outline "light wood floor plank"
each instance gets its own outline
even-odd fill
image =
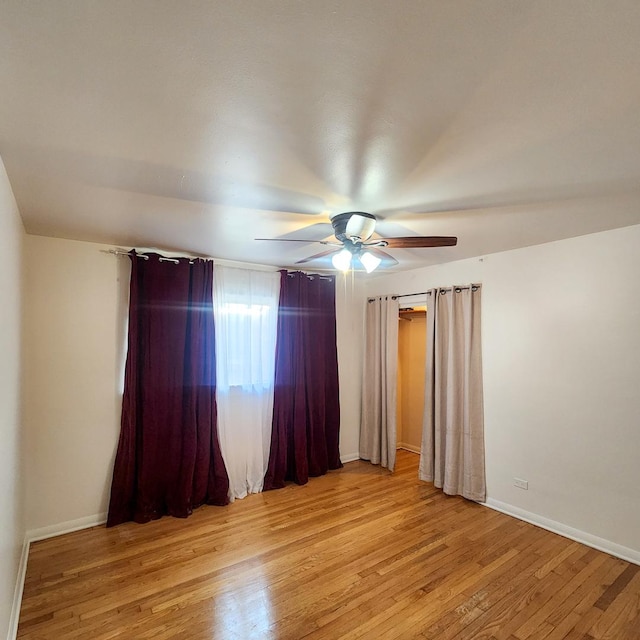
[[[36,543],[31,546],[18,634],[20,640],[204,639],[237,640],[326,640],[363,638],[445,640],[640,640],[640,568],[461,498],[447,496],[417,478],[418,456],[399,450],[395,474],[361,461],[347,464],[344,469],[310,481],[308,485],[254,495],[223,508],[203,507],[186,520],[167,518],[142,525],[130,523],[108,530],[101,526]]]

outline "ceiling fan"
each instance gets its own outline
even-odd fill
[[[255,239],[262,240],[296,242],[316,242],[333,247],[330,249],[295,262],[301,264],[332,255],[333,266],[339,270],[346,271],[360,263],[368,273],[376,269],[383,261],[390,265],[398,264],[398,261],[382,249],[387,248],[422,248],[452,246],[457,245],[457,238],[449,236],[420,236],[380,238],[371,240],[376,224],[376,218],[373,214],[362,212],[345,212],[332,217],[331,222],[337,242],[293,239],[263,238]]]

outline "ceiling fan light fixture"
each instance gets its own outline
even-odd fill
[[[307,240],[295,238],[263,238],[259,240],[271,240],[285,242],[317,242],[332,248],[297,261],[296,264],[302,264],[330,256],[335,269],[346,272],[354,266],[363,267],[367,273],[371,273],[382,264],[386,267],[398,264],[398,260],[382,249],[414,249],[456,246],[458,237],[450,236],[433,236],[377,237],[372,240],[377,218],[371,213],[354,211],[341,213],[331,216],[331,222],[336,242],[324,240]],[[342,247],[341,251],[332,247]]]
[[[380,265],[381,259],[371,253],[367,251],[360,255],[360,260],[364,267],[367,273],[370,273],[376,269]]]
[[[347,221],[344,233],[347,238],[356,239],[361,242],[368,240],[372,235],[375,229],[376,221],[373,215],[362,212],[352,212],[345,215],[350,216]]]
[[[332,259],[332,263],[335,268],[341,271],[348,271],[351,265],[352,253],[346,249],[344,249],[339,252],[333,255]]]

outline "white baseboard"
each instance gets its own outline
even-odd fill
[[[107,519],[107,513],[98,514],[60,523],[55,525],[29,530],[26,535],[29,542],[34,542],[65,534],[99,525],[105,524]]]
[[[7,637],[7,640],[16,640],[20,611],[27,567],[30,543],[88,528],[106,523],[106,513],[99,514],[27,531],[24,540],[16,581]]]
[[[420,448],[409,444],[403,443],[398,443],[397,445],[397,449],[402,449],[413,453],[420,454],[421,452]]]
[[[352,453],[341,455],[341,461],[344,465],[344,463],[351,462],[360,459],[360,455],[356,452],[357,453]],[[420,454],[420,449],[408,444],[403,443],[399,443],[396,448],[406,450],[415,453]]]
[[[25,579],[30,544],[29,539],[25,536],[18,568],[11,611],[10,613],[9,624],[7,635],[7,640],[14,640],[17,636],[18,625]]]
[[[512,505],[489,498],[483,504],[491,508],[524,521],[609,554],[634,564],[640,565],[640,551],[629,548],[558,522],[519,508]]]

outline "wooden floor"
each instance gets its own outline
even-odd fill
[[[226,507],[203,507],[186,520],[167,518],[144,525],[126,524],[109,530],[99,527],[36,543],[31,547],[18,638],[23,639],[215,639],[234,640],[263,639],[413,638],[441,640],[484,639],[513,640],[640,639],[640,568],[533,526],[462,499],[447,497],[428,484],[417,482],[417,455],[399,451],[397,469],[393,476],[365,462],[348,463],[343,470],[310,481],[308,485],[251,496]]]

